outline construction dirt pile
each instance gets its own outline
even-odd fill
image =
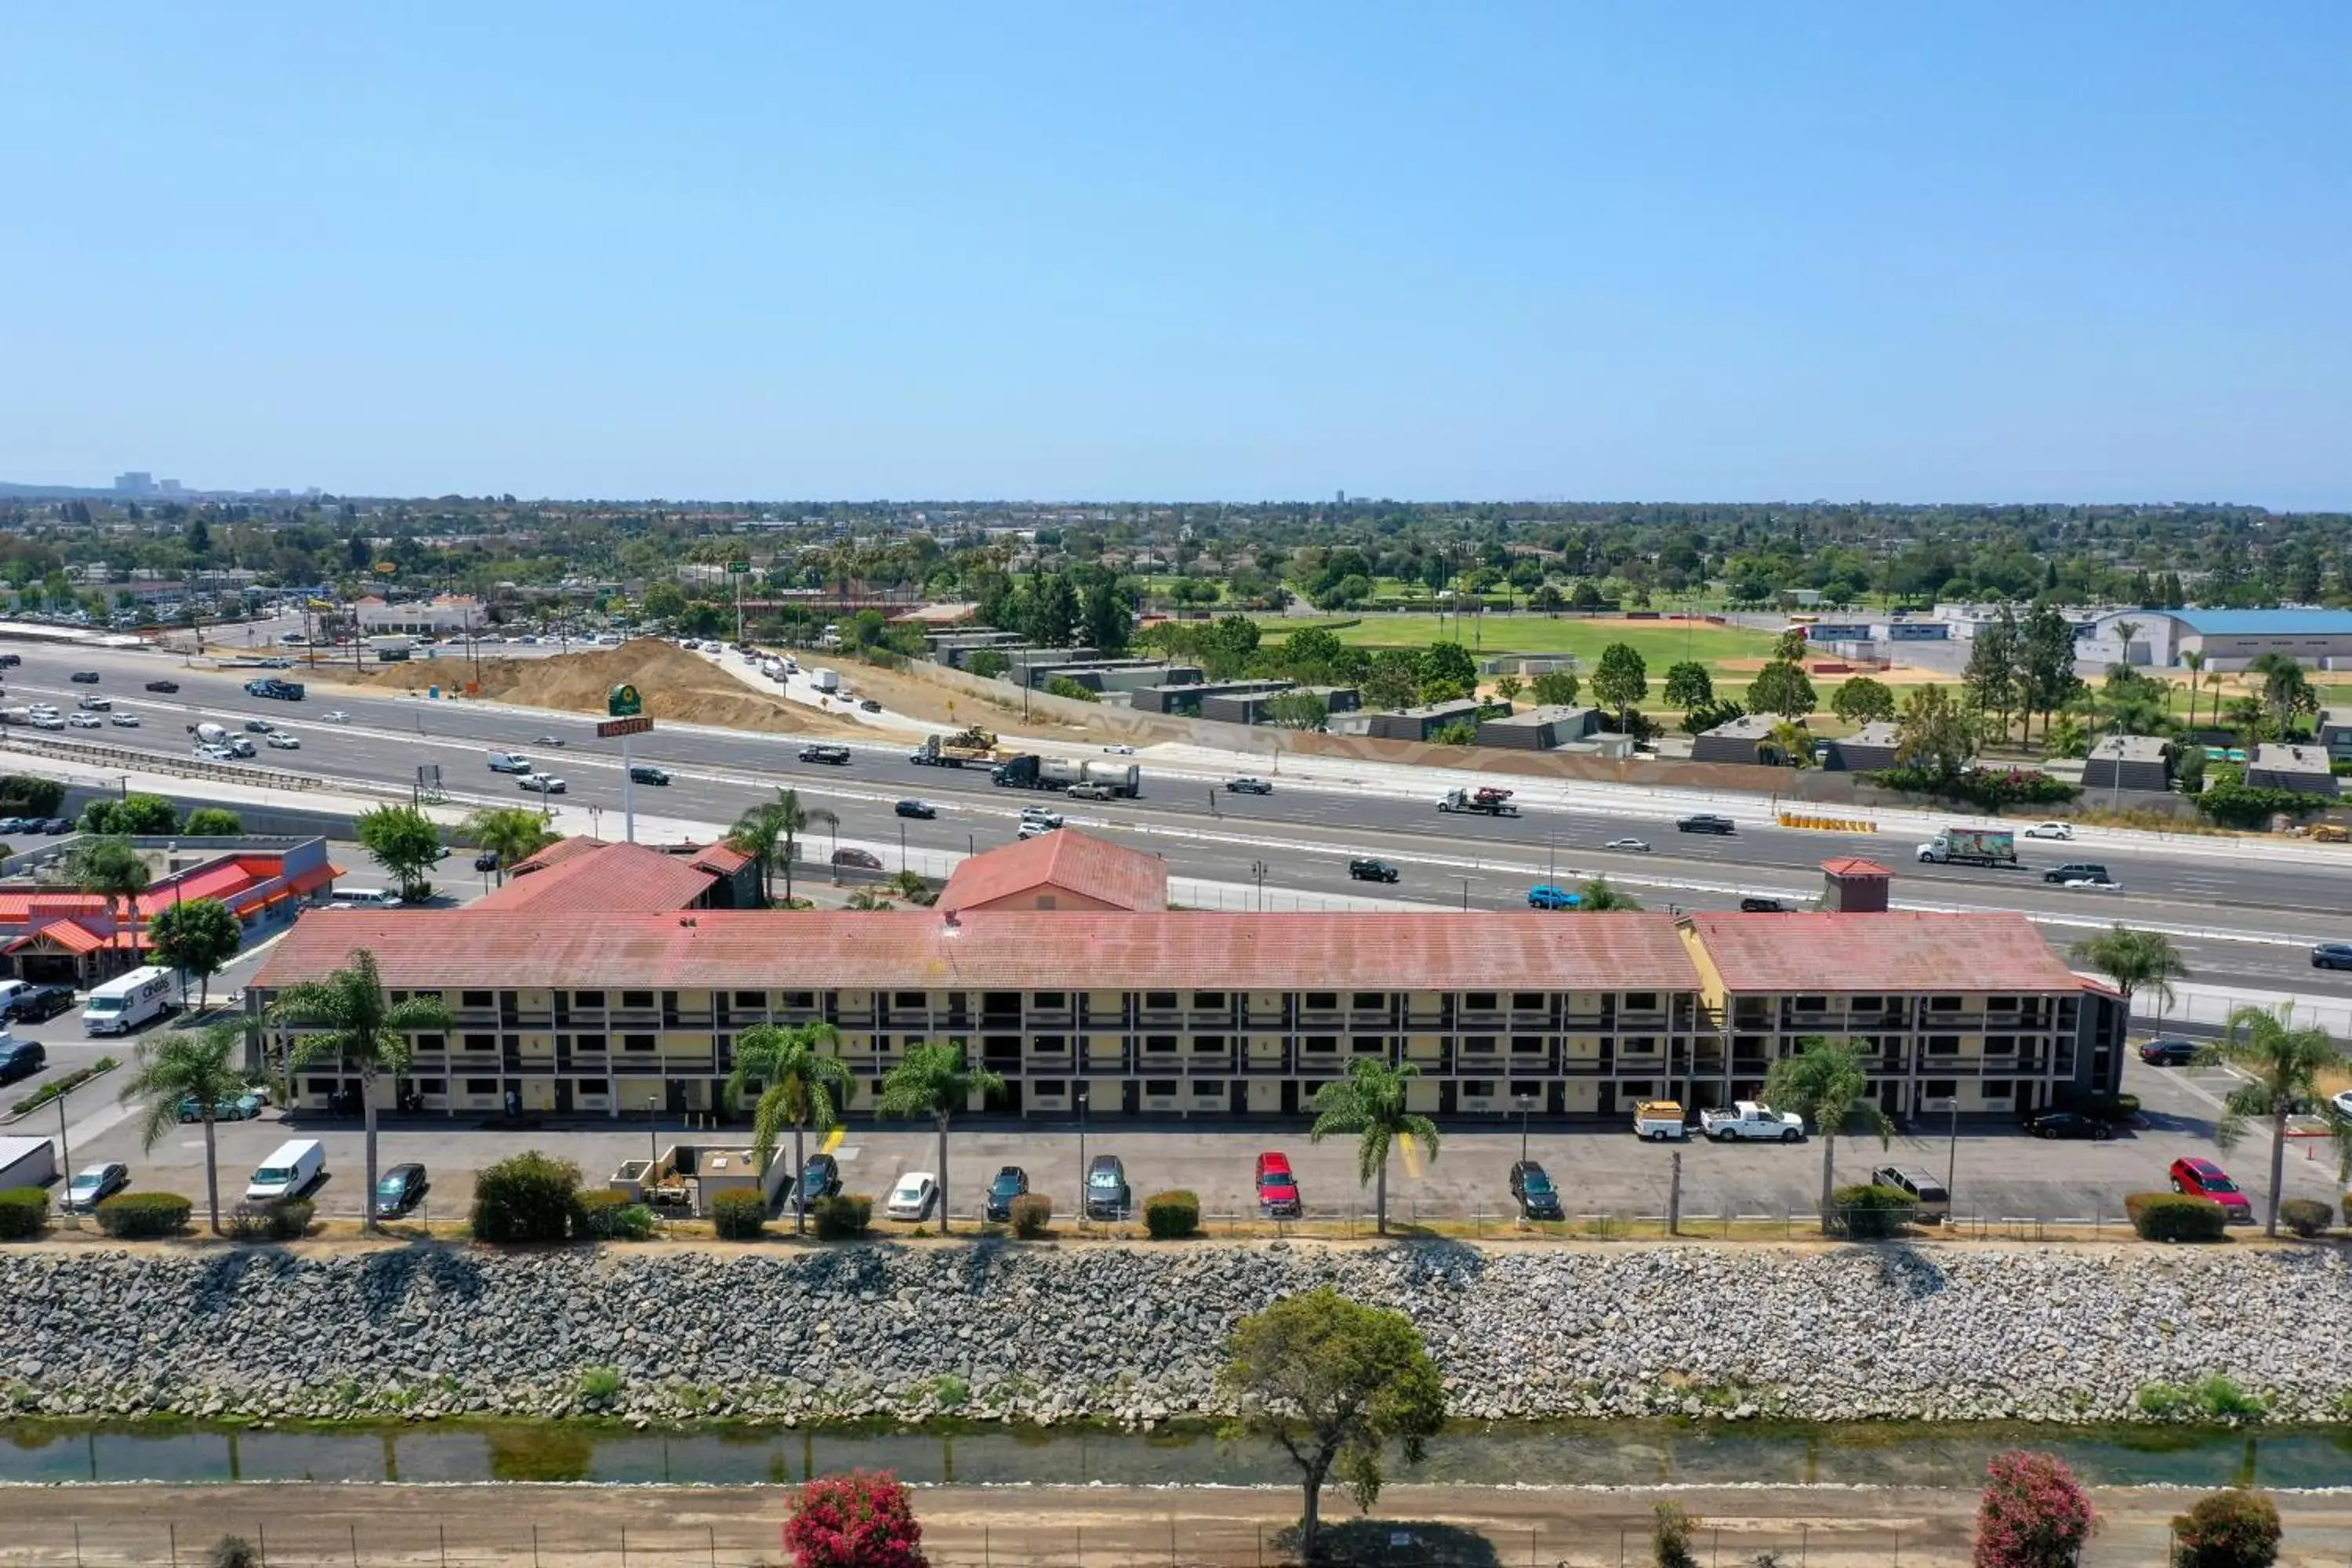
[[[657,639],[636,639],[618,647],[527,658],[483,658],[478,668],[456,649],[433,659],[350,668],[321,666],[311,675],[378,690],[421,690],[438,685],[446,694],[467,692],[487,701],[604,715],[612,687],[627,682],[638,687],[646,714],[653,718],[739,730],[827,735],[868,734],[860,726],[761,693],[709,662]]]

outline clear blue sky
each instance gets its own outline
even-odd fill
[[[2352,4],[2256,5],[1363,4],[785,5],[250,4],[12,5],[0,116],[0,478],[101,484],[127,467],[200,483],[557,496],[1259,498],[2240,500],[2278,506],[2352,506]]]

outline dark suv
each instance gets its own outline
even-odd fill
[[[1563,1217],[1563,1208],[1557,1189],[1540,1163],[1530,1160],[1515,1162],[1510,1168],[1508,1181],[1512,1195],[1518,1205],[1522,1217],[1532,1219],[1559,1219]]]
[[[1736,825],[1728,818],[1710,814],[1698,814],[1678,819],[1675,825],[1678,831],[1687,833],[1705,833],[1721,835],[1736,834]]]
[[[11,1082],[42,1069],[47,1062],[45,1047],[39,1041],[25,1040],[10,1040],[0,1043],[0,1084]]]
[[[1124,1217],[1130,1207],[1131,1194],[1119,1157],[1107,1154],[1095,1157],[1087,1172],[1086,1193],[1086,1214],[1090,1219],[1117,1220]]]
[[[1007,1221],[1011,1219],[1013,1201],[1029,1192],[1029,1183],[1024,1169],[1008,1164],[999,1170],[987,1193],[984,1217],[992,1221]]]
[[[821,1152],[810,1157],[795,1183],[791,1203],[795,1209],[806,1209],[820,1200],[838,1194],[842,1184],[837,1163],[834,1156]]]
[[[2043,872],[2044,883],[2062,883],[2073,881],[2105,882],[2112,880],[2105,864],[2081,862],[2065,864]]]
[[[46,984],[31,987],[17,994],[7,1005],[5,1015],[9,1019],[21,1022],[37,1022],[54,1017],[72,1008],[76,994],[68,985]]]
[[[1375,858],[1354,858],[1349,863],[1349,869],[1351,879],[1393,884],[1400,880],[1398,868]]]
[[[2315,943],[2310,952],[2311,967],[2331,969],[2352,969],[2352,943],[2335,942]]]

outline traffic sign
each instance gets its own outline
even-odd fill
[[[608,696],[608,716],[614,718],[633,718],[642,713],[642,704],[640,695],[634,684],[621,683],[611,688]]]
[[[730,560],[727,565],[727,572],[730,574],[748,574],[751,570],[751,563],[745,559]]]
[[[613,738],[650,732],[655,725],[649,717],[640,716],[609,720],[597,722],[596,732],[600,738]]]

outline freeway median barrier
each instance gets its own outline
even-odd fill
[[[316,790],[324,786],[322,779],[264,769],[224,765],[201,759],[175,757],[163,753],[10,734],[0,742],[0,749],[118,771],[150,773],[294,791]]]
[[[1784,827],[1854,834],[1875,834],[1878,830],[1877,823],[1871,820],[1811,816],[1783,811],[1778,816],[1779,825]]]

